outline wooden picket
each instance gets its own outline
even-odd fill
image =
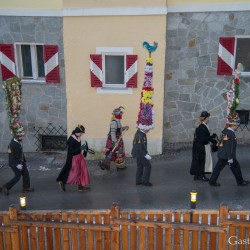
[[[48,211],[26,211],[20,210],[14,206],[10,207],[8,212],[0,212],[0,249],[7,250],[33,250],[38,249],[45,250],[65,250],[69,249],[90,250],[111,250],[144,250],[173,249],[194,250],[217,249],[221,250],[228,249],[249,249],[250,245],[240,243],[249,240],[250,232],[250,211],[230,211],[226,205],[221,205],[219,210],[177,210],[173,211],[155,210],[121,210],[118,204],[113,204],[111,209],[103,210],[82,210]],[[233,237],[231,242],[229,242],[230,237]],[[238,244],[234,244],[237,239]]]

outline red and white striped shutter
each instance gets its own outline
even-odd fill
[[[126,66],[125,79],[125,83],[127,88],[136,88],[137,86],[138,73],[137,72],[137,66],[138,56],[136,55],[127,55],[126,58]]]
[[[235,40],[235,38],[233,37],[221,37],[219,40],[219,46],[218,59],[217,74],[220,75],[231,75],[233,74],[234,60]]]
[[[103,85],[103,80],[102,63],[102,55],[100,54],[91,54],[90,57],[90,71],[91,87],[102,87]]]
[[[60,81],[59,69],[58,50],[58,46],[56,45],[44,45],[44,59],[45,77],[46,83],[59,83]]]
[[[16,72],[14,52],[14,48],[13,44],[0,44],[0,58],[2,77],[3,82],[9,78],[16,76]]]

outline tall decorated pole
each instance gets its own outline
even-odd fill
[[[23,136],[24,134],[24,130],[22,125],[20,121],[21,103],[22,98],[21,83],[21,79],[17,77],[12,77],[14,78],[7,79],[3,84],[3,88],[5,92],[6,107],[9,124],[10,129],[13,136]]]
[[[158,46],[158,43],[154,42],[155,43],[151,46],[148,42],[143,42],[143,47],[147,49],[149,53],[149,57],[147,57],[146,62],[145,70],[143,87],[142,87],[140,103],[139,112],[137,122],[137,127],[141,129],[149,130],[154,128],[154,113],[153,106],[154,108],[153,96],[154,92],[153,83],[153,59],[150,54],[156,50]]]
[[[238,115],[236,111],[236,109],[240,102],[239,97],[239,88],[240,82],[239,78],[240,74],[244,69],[243,65],[240,63],[238,63],[236,71],[235,77],[233,80],[232,85],[227,93],[227,121],[229,122],[232,120],[239,120]]]

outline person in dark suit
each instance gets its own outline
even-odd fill
[[[9,165],[13,171],[15,176],[8,182],[3,185],[2,190],[5,195],[9,195],[9,190],[20,180],[21,176],[23,180],[23,193],[31,192],[35,191],[33,190],[35,189],[30,187],[30,179],[29,172],[27,168],[26,161],[23,151],[22,144],[21,144],[23,137],[23,135],[15,135],[15,136],[11,141],[8,147],[9,161]]]
[[[210,179],[209,181],[209,185],[218,187],[220,184],[216,182],[221,172],[227,164],[230,168],[236,180],[238,186],[245,186],[249,184],[249,181],[243,179],[241,170],[240,165],[236,157],[236,153],[237,141],[235,134],[235,132],[237,128],[240,124],[240,120],[236,112],[233,115],[228,118],[227,127],[223,130],[219,140],[218,155],[218,161],[214,169]]]
[[[207,125],[209,121],[210,114],[206,111],[202,111],[200,116],[198,120],[197,128],[195,130],[192,151],[192,160],[191,164],[190,173],[192,175],[194,175],[194,180],[208,181],[210,179],[205,176],[205,173],[211,173],[212,171],[212,160],[210,142],[214,142],[213,141],[217,136],[215,133],[210,136],[210,133]]]
[[[151,173],[151,165],[150,160],[152,159],[147,150],[147,135],[146,135],[149,131],[150,130],[138,129],[135,135],[133,140],[132,157],[137,159],[136,183],[136,185],[152,186],[152,183],[149,182]]]

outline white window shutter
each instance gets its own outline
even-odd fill
[[[138,73],[137,66],[138,56],[136,55],[127,55],[126,58],[126,66],[125,79],[125,83],[127,88],[135,88],[137,87]]]
[[[8,79],[16,76],[16,67],[14,53],[14,48],[13,44],[0,44],[0,60],[2,76],[2,80],[4,81]]]

